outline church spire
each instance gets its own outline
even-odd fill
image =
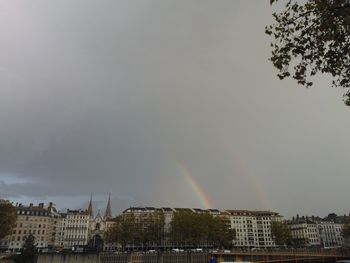
[[[106,220],[112,219],[112,215],[111,204],[111,193],[109,193],[109,196],[107,205],[104,217],[105,221]]]
[[[92,200],[92,194],[91,192],[90,199],[90,200],[87,210],[88,216],[89,214],[92,218],[93,217],[93,213]]]

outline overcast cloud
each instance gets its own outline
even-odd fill
[[[85,206],[92,191],[97,207],[104,208],[109,192],[113,195],[114,214],[132,205],[202,207],[201,202],[180,171],[184,166],[198,182],[216,208],[272,209],[284,215],[305,214],[325,215],[329,212],[349,213],[348,203],[350,178],[348,166],[350,122],[350,109],[341,102],[341,90],[329,89],[329,79],[317,78],[315,87],[307,90],[297,86],[293,81],[279,81],[269,61],[269,38],[264,35],[264,26],[270,23],[272,10],[267,1],[158,0],[110,1],[67,0],[53,1],[40,0],[30,1],[11,0],[0,2],[0,197],[22,202],[54,201],[61,208]]]

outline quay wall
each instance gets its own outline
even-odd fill
[[[349,259],[349,255],[334,254],[304,253],[281,252],[255,252],[217,253],[212,255],[204,252],[185,252],[173,253],[169,252],[155,253],[143,253],[139,252],[125,253],[111,253],[89,254],[45,254],[39,255],[36,263],[209,263],[209,256],[215,256],[218,262],[226,261],[227,262],[243,261],[252,262],[266,262],[301,263],[305,262],[322,263],[333,263],[338,260],[343,259]],[[12,263],[10,262],[0,262],[1,263]]]
[[[35,263],[100,263],[99,255],[95,254],[40,254],[42,255],[38,255],[37,262]]]
[[[43,254],[38,256],[37,263],[204,263],[208,262],[208,253],[139,253],[135,253],[119,253],[115,254],[111,253],[91,254]]]

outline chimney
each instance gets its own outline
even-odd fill
[[[29,206],[31,209],[33,207],[33,203],[30,203]]]
[[[39,208],[43,208],[44,207],[44,203],[39,203]]]

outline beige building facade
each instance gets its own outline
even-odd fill
[[[24,206],[21,204],[15,206],[16,211],[17,215],[17,219],[16,224],[13,230],[11,235],[0,241],[2,249],[6,249],[12,251],[16,251],[21,249],[26,238],[30,234],[34,236],[36,244],[39,250],[42,250],[54,247],[56,236],[56,229],[59,215],[52,203],[45,206],[44,203],[40,203],[37,207],[32,204],[28,206]]]

